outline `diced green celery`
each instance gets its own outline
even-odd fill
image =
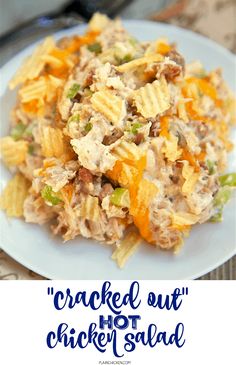
[[[75,122],[79,122],[80,121],[80,117],[79,114],[75,114],[73,115],[69,118],[67,123]]]
[[[33,144],[29,144],[28,149],[28,153],[31,155],[35,154],[34,153],[34,145]]]
[[[15,140],[19,140],[23,135],[26,129],[26,126],[21,122],[20,122],[14,126],[11,130],[10,134],[13,139]]]
[[[220,222],[224,219],[222,217],[223,213],[223,209],[221,208],[215,215],[211,217],[209,221],[212,222],[217,223],[215,222]]]
[[[62,201],[53,191],[51,186],[45,185],[41,192],[41,195],[43,199],[47,202],[53,204],[51,205],[56,205],[60,203]]]
[[[230,187],[226,186],[224,186],[219,190],[214,199],[214,206],[219,207],[223,207],[229,200],[231,196],[231,191]]]
[[[67,96],[69,99],[73,99],[76,95],[80,89],[80,85],[75,83],[70,87],[70,89],[68,91]]]
[[[125,55],[121,60],[120,63],[123,64],[131,61],[133,58],[130,54]]]
[[[131,130],[130,128],[131,133],[136,134],[138,133],[138,129],[143,126],[142,125],[142,124],[137,122],[133,124],[132,123]]]
[[[217,211],[214,216],[211,217],[209,221],[212,222],[221,222],[223,218],[222,217],[223,213],[223,209],[224,205],[228,202],[231,196],[231,192],[232,192],[231,188],[229,186],[225,186],[221,188],[220,189],[216,195],[213,203],[215,208],[216,206],[217,210]]]
[[[206,162],[207,167],[209,171],[209,174],[212,175],[216,173],[216,166],[215,162],[208,160]]]
[[[112,194],[110,198],[110,202],[115,205],[121,207],[128,207],[129,209],[130,203],[130,198],[128,189],[122,188],[116,188]]]
[[[129,38],[129,40],[128,40],[131,45],[135,47],[137,45],[138,41],[134,38]]]
[[[236,173],[229,173],[225,175],[219,177],[219,179],[221,186],[227,186],[236,187]]]
[[[91,44],[87,46],[87,47],[90,52],[95,52],[93,53],[97,54],[101,53],[102,49],[101,44],[99,43],[93,43],[95,44]]]
[[[84,130],[87,132],[89,132],[92,128],[93,127],[92,123],[87,123],[85,126]]]
[[[131,61],[132,59],[133,61],[133,57],[129,54],[128,54],[123,57],[121,57],[117,55],[114,56],[116,61],[119,64],[117,65],[121,65],[123,64]]]
[[[34,128],[34,123],[30,123],[32,124],[29,124],[26,128],[24,132],[24,136],[27,137],[31,137],[32,136],[33,126]]]

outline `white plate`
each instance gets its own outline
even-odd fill
[[[1,238],[1,248],[16,260],[25,266],[46,277],[56,279],[186,279],[195,278],[210,271],[224,262],[235,254],[236,250],[235,238],[236,234],[235,225],[235,196],[224,210],[224,222],[217,224],[208,223],[194,227],[180,254],[176,256],[169,252],[163,252],[148,244],[142,246],[140,250],[130,259],[123,270],[118,269],[115,263],[110,258],[112,251],[111,247],[99,244],[90,240],[79,238],[65,244],[57,237],[52,237],[48,228],[26,223],[16,219],[7,219],[4,213],[0,212]],[[141,40],[148,40],[163,36],[168,37],[171,42],[177,42],[179,49],[188,61],[200,59],[208,70],[221,66],[224,72],[224,76],[232,89],[234,86],[235,58],[231,53],[212,41],[194,33],[173,26],[143,21],[124,21],[126,28],[136,37]],[[12,59],[2,68],[0,89],[1,103],[1,134],[6,135],[9,129],[9,112],[15,101],[15,95],[7,90],[7,83],[19,66],[24,57],[30,54],[34,46],[30,46]],[[83,32],[84,27],[80,26],[69,30],[62,31],[56,34],[56,38],[67,35]],[[1,186],[5,185],[10,176],[9,172],[1,165]],[[230,157],[230,163],[229,170],[236,171],[235,152]]]

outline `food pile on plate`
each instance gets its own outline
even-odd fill
[[[175,46],[164,39],[141,43],[126,31],[119,20],[112,21],[102,14],[95,14],[89,24],[85,35],[62,38],[57,42],[51,37],[45,39],[25,61],[9,84],[11,90],[19,86],[16,105],[11,116],[11,128],[9,136],[2,138],[0,143],[3,162],[14,174],[2,194],[1,206],[10,217],[23,217],[25,221],[40,224],[50,222],[53,233],[61,235],[65,241],[81,236],[115,245],[113,257],[121,267],[143,239],[153,245],[177,251],[194,224],[221,220],[223,207],[230,197],[231,188],[236,185],[236,174],[221,175],[227,166],[227,153],[233,148],[229,138],[230,127],[235,121],[235,102],[232,94],[223,80],[220,69],[207,73],[198,61],[188,65]]]

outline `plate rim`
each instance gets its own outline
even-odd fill
[[[0,241],[0,249],[1,249],[12,259],[17,263],[22,265],[24,269],[29,270],[45,278],[45,279],[54,280],[93,280],[91,279],[84,279],[86,278],[80,279],[65,279],[52,275],[48,275],[46,271],[39,269],[34,269],[30,263],[23,263],[21,257],[20,259],[16,258],[15,259],[15,255],[10,253],[10,249],[9,251],[2,246]],[[233,252],[226,255],[220,260],[217,263],[213,264],[206,269],[205,270],[203,269],[192,275],[186,276],[176,279],[152,279],[155,280],[194,280],[200,278],[200,277],[209,273],[218,267],[225,263],[232,258],[236,256],[236,247],[235,245],[235,249]],[[140,278],[137,274],[137,280],[149,280],[151,279],[146,279]],[[130,279],[124,279],[121,278],[117,279],[112,279],[115,280],[132,280]],[[103,280],[101,279],[92,279],[95,280]],[[27,260],[23,262],[27,262],[29,260]]]

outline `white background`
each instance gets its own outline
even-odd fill
[[[134,352],[125,354],[123,358],[119,359],[115,358],[109,344],[105,353],[100,353],[91,345],[82,350],[78,348],[73,349],[65,348],[59,344],[55,349],[48,349],[46,345],[46,337],[48,332],[56,329],[61,322],[66,322],[77,330],[86,330],[91,322],[98,322],[99,315],[105,316],[112,314],[106,305],[95,311],[78,305],[73,309],[55,310],[52,296],[48,296],[47,287],[53,287],[55,291],[70,288],[72,293],[86,290],[88,295],[93,290],[100,291],[103,281],[43,281],[39,282],[29,281],[14,282],[2,281],[0,285],[0,351],[1,357],[7,365],[16,364],[33,365],[44,364],[79,364],[88,365],[99,364],[99,361],[131,361],[131,365],[158,364],[161,360],[165,364],[220,364],[224,363],[231,364],[235,358],[235,338],[236,318],[235,314],[236,292],[236,282],[232,281],[209,282],[203,281],[140,281],[140,292],[139,297],[142,301],[140,307],[135,311],[129,307],[124,307],[121,314],[127,315],[138,314],[142,317],[138,324],[138,331],[144,331],[150,323],[155,323],[161,331],[172,332],[178,322],[183,322],[185,326],[184,337],[186,341],[185,345],[179,349],[174,345],[164,346],[160,344],[153,348],[139,344]],[[176,287],[189,287],[189,296],[183,296],[183,301],[179,311],[152,308],[147,305],[147,297],[150,290],[158,294],[171,294]],[[112,281],[111,289],[126,294],[129,289],[131,281]],[[119,332],[118,349],[122,350],[122,340],[126,332],[137,332],[128,328]]]

